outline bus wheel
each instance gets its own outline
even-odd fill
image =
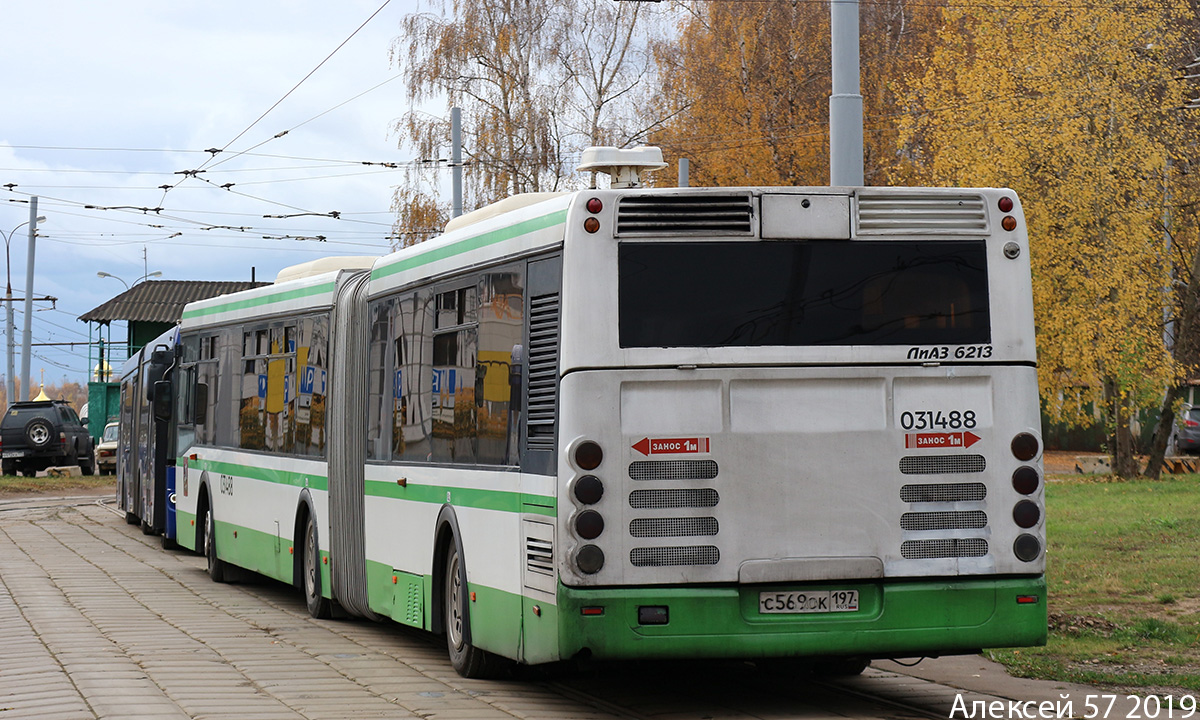
[[[332,616],[330,600],[322,596],[322,583],[320,555],[316,522],[312,514],[308,515],[303,545],[302,578],[302,585],[309,614],[314,618],[327,619]]]
[[[226,582],[226,564],[217,557],[216,547],[214,514],[210,507],[205,509],[203,526],[204,530],[203,548],[207,563],[207,571],[213,581],[220,583]]]
[[[452,538],[447,553],[444,576],[445,623],[448,652],[452,665],[458,674],[467,678],[494,678],[502,675],[511,668],[512,662],[494,654],[475,647],[467,639],[470,633],[470,619],[467,601],[468,592],[465,571],[455,543]]]

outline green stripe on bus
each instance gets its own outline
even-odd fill
[[[457,506],[506,512],[523,512],[556,517],[556,497],[507,491],[414,484],[403,487],[391,482],[365,481],[365,495],[370,496],[439,504],[449,503]],[[328,491],[328,477],[310,473],[300,473],[220,461],[199,459],[187,460],[189,467],[216,473],[299,487]],[[184,459],[179,458],[179,464],[183,465]]]
[[[410,484],[405,486],[383,481],[367,481],[365,491],[367,496],[380,497],[426,503],[443,504],[507,512],[523,512],[551,516],[556,516],[556,497],[515,492],[429,485]]]
[[[336,283],[331,282],[318,285],[265,295],[249,299],[232,301],[208,307],[185,310],[182,319],[189,319],[263,306],[270,304],[290,301],[323,294],[331,294],[336,288]]]
[[[187,460],[189,467],[208,471],[214,473],[223,474],[252,479],[278,484],[310,488],[323,491],[328,491],[328,480],[326,476],[309,473],[300,473],[235,463],[201,459],[202,460]],[[179,465],[183,464],[184,460],[180,458]]]
[[[280,536],[223,521],[218,513],[215,518],[215,539],[219,557],[223,560],[285,583],[293,583],[294,565],[293,547],[290,528],[280,529],[288,534]],[[321,570],[324,575],[328,575],[327,566]],[[324,586],[328,597],[328,584]]]
[[[567,211],[564,209],[472,237],[379,267],[372,271],[371,280],[377,280],[398,273],[467,252],[478,249],[534,232],[565,223]]]

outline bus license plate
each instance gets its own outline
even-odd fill
[[[26,456],[27,452],[26,450],[13,450],[9,451],[4,451],[0,457],[7,458],[22,457]]]
[[[850,612],[859,610],[859,594],[857,590],[834,590],[828,591],[793,592],[761,592],[759,603],[760,613],[813,613]]]

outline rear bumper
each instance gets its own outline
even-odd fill
[[[585,590],[560,586],[558,613],[563,658],[587,650],[596,658],[730,658],[827,656],[906,657],[971,653],[984,648],[1044,645],[1047,631],[1046,587],[1043,577],[828,583],[803,586],[793,585]],[[759,614],[759,592],[805,589],[859,590],[861,608],[855,612],[794,615]],[[667,624],[639,625],[639,607],[667,607]],[[603,608],[603,615],[583,615],[583,608]],[[1018,605],[1017,596],[1036,597],[1036,601]]]

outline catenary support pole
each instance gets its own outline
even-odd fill
[[[19,390],[15,371],[14,354],[15,341],[14,340],[15,328],[12,289],[10,276],[6,288],[6,341],[7,377],[9,381],[9,389],[7,395],[9,402],[14,402],[19,399]],[[8,272],[11,274],[11,267]]]
[[[463,210],[462,169],[461,136],[461,108],[452,106],[451,113],[452,153],[451,157],[452,171],[453,195],[452,217],[457,217],[461,215]]]
[[[830,99],[830,186],[862,186],[864,181],[863,164],[864,153],[863,138],[863,103],[860,91],[859,56],[859,0],[831,0],[832,88]]]
[[[31,333],[33,309],[33,289],[37,208],[38,200],[37,196],[30,196],[30,216],[28,236],[27,270],[24,308],[21,380],[20,385],[25,398],[14,398],[14,400],[29,399],[33,396],[29,388],[30,383]]]

